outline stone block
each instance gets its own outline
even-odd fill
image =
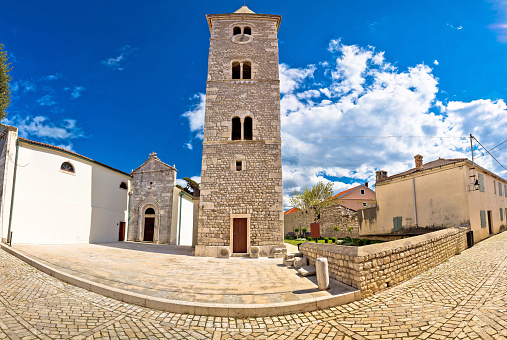
[[[218,256],[220,258],[229,258],[230,256],[230,251],[228,247],[222,247],[219,249]]]
[[[250,257],[253,258],[259,258],[260,252],[260,248],[256,246],[252,246],[250,249]]]
[[[298,271],[299,274],[305,277],[307,276],[311,276],[316,275],[316,267],[314,266],[305,266],[301,268]]]
[[[296,261],[294,261],[294,265],[295,269],[299,269],[303,267],[308,265],[308,261],[306,257],[301,257],[303,258],[300,258]]]

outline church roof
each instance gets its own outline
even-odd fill
[[[171,166],[163,162],[158,158],[156,153],[152,152],[147,160],[141,165],[130,173],[133,174],[137,172],[142,172],[142,168],[146,167],[147,165],[153,161],[152,165],[152,166],[148,167],[148,171],[159,170],[173,170],[177,171],[177,169],[173,166]],[[157,165],[153,166],[155,163]]]
[[[30,140],[20,137],[18,137],[18,141],[42,147],[49,149],[52,149],[58,151],[77,157],[104,167],[109,169],[120,173],[126,176],[132,177],[129,174],[117,169],[100,162],[94,160],[85,156],[76,153],[63,148],[44,143],[34,141]]]
[[[241,13],[254,14],[256,13],[251,10],[245,5],[246,6],[243,6],[233,13]]]

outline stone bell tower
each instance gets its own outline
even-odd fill
[[[279,15],[256,14],[244,5],[234,13],[207,15],[211,35],[209,54],[204,129],[198,237],[195,256],[217,256],[220,249],[226,247],[233,253],[248,253],[251,246],[258,246],[262,257],[273,253],[275,247],[283,247],[283,205],[280,112],[280,95],[278,61],[278,42],[277,35],[281,19]]]

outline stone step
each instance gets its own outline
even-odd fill
[[[314,266],[305,266],[301,268],[298,271],[299,274],[305,277],[308,276],[316,275],[316,267]]]

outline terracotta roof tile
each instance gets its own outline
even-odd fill
[[[292,208],[284,212],[284,215],[286,215],[300,211],[301,210],[295,207]]]
[[[420,168],[413,168],[401,173],[397,174],[378,180],[377,179],[377,183],[383,182],[389,180],[400,177],[412,174],[417,172],[431,169],[439,167],[453,164],[469,160],[467,158],[447,159],[439,158],[439,159],[426,163]]]

